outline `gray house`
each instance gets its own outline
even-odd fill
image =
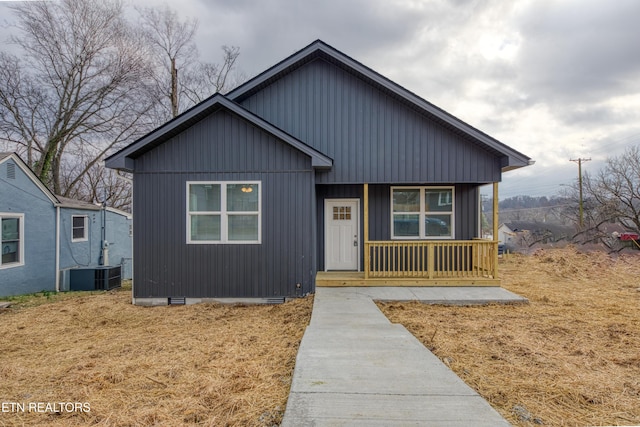
[[[316,41],[226,95],[216,94],[108,158],[106,166],[134,173],[134,302],[138,304],[188,303],[213,299],[245,299],[273,301],[314,292],[315,286],[370,285],[497,285],[497,242],[480,240],[480,185],[494,183],[494,197],[503,172],[529,165],[530,159],[433,105],[321,41]]]
[[[122,211],[53,195],[16,153],[0,153],[0,222],[1,226],[0,245],[2,256],[0,260],[0,296],[18,295],[42,291],[70,290],[72,276],[78,276],[80,268],[86,270],[91,274],[102,265],[121,266],[121,278],[132,278],[132,216]],[[93,283],[81,284],[88,289]],[[105,254],[103,246],[109,250]]]

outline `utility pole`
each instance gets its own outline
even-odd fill
[[[579,194],[579,224],[581,230],[583,227],[583,192],[582,169],[582,163],[584,162],[591,161],[591,157],[587,159],[580,158],[576,159],[571,159],[569,160],[578,164],[578,172]]]

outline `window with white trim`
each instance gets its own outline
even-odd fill
[[[0,263],[0,268],[6,268],[24,265],[24,214],[6,214],[0,213],[0,223],[1,227],[0,240],[0,248],[1,252]]]
[[[391,225],[391,238],[396,239],[454,239],[454,187],[391,187],[391,210],[392,214]]]
[[[257,181],[239,182],[187,182],[187,243],[192,244],[259,244],[261,240],[261,183]]]
[[[72,242],[87,241],[88,239],[88,216],[78,216],[74,215],[72,218]]]

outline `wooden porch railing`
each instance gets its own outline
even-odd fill
[[[497,258],[498,242],[482,240],[470,241],[365,241],[365,278],[417,278],[442,279],[497,278]]]

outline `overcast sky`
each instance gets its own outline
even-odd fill
[[[640,14],[640,0],[332,0],[181,0],[175,3],[158,0],[137,0],[135,4],[175,7],[183,17],[198,17],[197,45],[202,59],[214,62],[220,58],[220,45],[240,46],[239,68],[249,76],[254,76],[317,39],[322,40],[441,108],[535,160],[536,165],[505,174],[500,189],[500,199],[517,195],[551,195],[577,179],[577,165],[569,159],[592,158],[584,167],[585,171],[596,172],[608,156],[621,154],[625,148],[640,143],[640,26],[636,22]]]

